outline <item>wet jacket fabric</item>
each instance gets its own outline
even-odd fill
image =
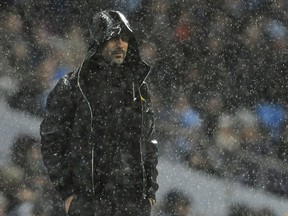
[[[99,199],[110,199],[114,197],[129,196],[138,200],[144,197],[155,199],[155,193],[158,187],[156,179],[158,173],[156,168],[157,162],[157,142],[153,139],[154,121],[153,113],[148,86],[145,82],[149,74],[150,68],[141,60],[136,40],[133,36],[129,43],[129,50],[124,62],[120,67],[108,63],[94,50],[93,44],[99,48],[105,39],[92,42],[87,57],[76,71],[70,73],[61,78],[49,95],[47,101],[47,113],[40,127],[42,156],[50,177],[56,188],[64,199],[71,195],[76,195]],[[129,30],[124,21],[120,19],[116,25]],[[108,23],[115,26],[111,20],[105,22]],[[110,37],[111,33],[107,33],[105,37]]]

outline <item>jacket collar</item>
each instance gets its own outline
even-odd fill
[[[105,73],[105,67],[109,65],[99,58],[97,59],[85,59],[81,64],[77,72],[79,84],[83,84],[92,71],[103,73]],[[140,86],[145,82],[151,71],[150,67],[142,60],[141,59],[138,63],[132,64],[127,64],[127,62],[123,62],[123,67],[126,67],[128,72],[132,72],[135,82]]]

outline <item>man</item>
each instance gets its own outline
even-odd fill
[[[139,54],[138,45],[130,26],[123,14],[117,11],[108,10],[97,13],[93,19],[90,31],[91,35],[87,57],[76,72],[69,73],[61,79],[49,95],[47,102],[47,113],[40,127],[43,160],[48,170],[49,175],[56,188],[65,201],[66,213],[71,216],[75,215],[120,216],[124,215],[143,216],[150,215],[151,206],[155,201],[155,193],[158,187],[156,179],[158,173],[156,169],[158,149],[156,141],[152,139],[153,134],[154,122],[149,93],[147,85],[145,81],[149,73],[150,69],[141,59]]]

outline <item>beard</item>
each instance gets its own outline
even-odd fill
[[[126,52],[120,48],[116,49],[115,49],[110,53],[113,55],[122,54],[124,57],[126,54]]]

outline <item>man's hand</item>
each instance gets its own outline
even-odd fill
[[[156,200],[152,198],[148,198],[150,205],[153,206],[156,202]]]
[[[66,215],[68,213],[71,203],[73,199],[73,196],[69,196],[69,197],[65,199],[65,209]]]

